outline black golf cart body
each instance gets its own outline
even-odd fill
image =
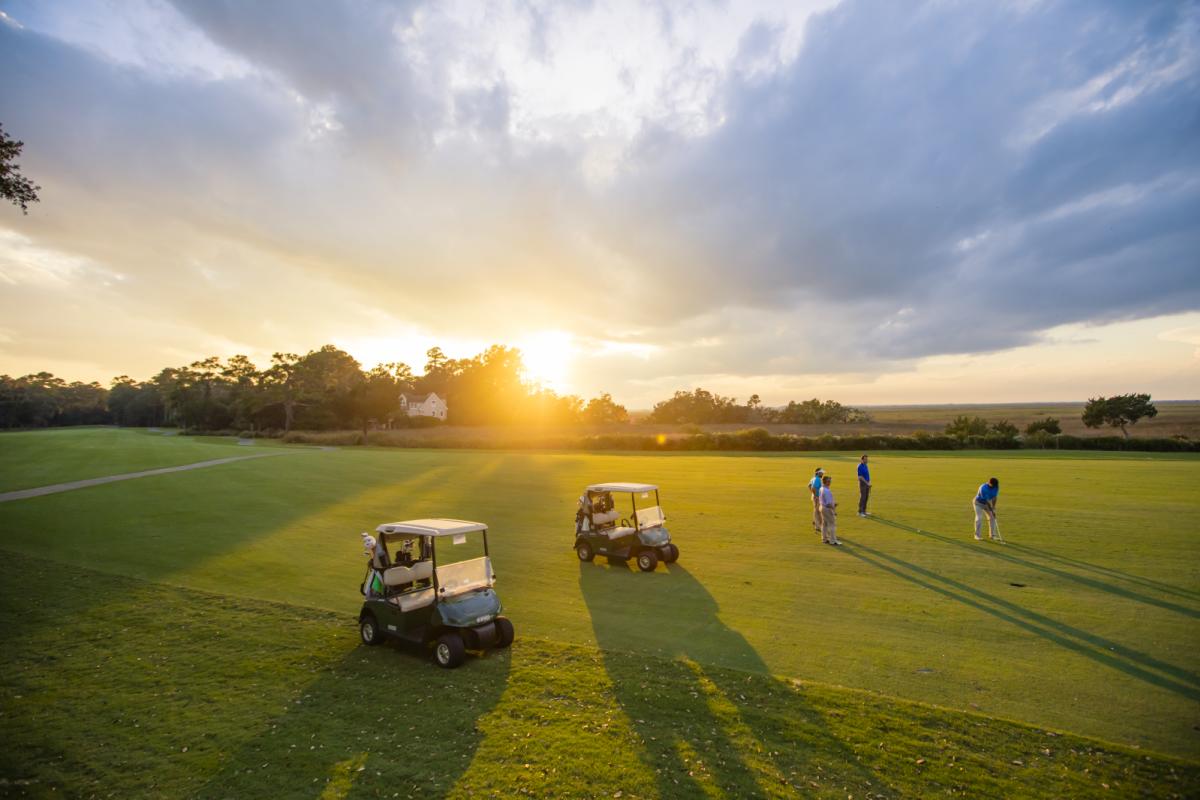
[[[376,529],[376,546],[370,557],[367,573],[360,590],[365,599],[359,616],[360,630],[364,643],[377,644],[386,636],[422,645],[435,645],[435,655],[440,666],[453,667],[461,663],[465,651],[509,646],[514,635],[511,623],[501,615],[502,605],[492,587],[495,579],[488,550],[486,524],[456,519],[420,519],[381,525]],[[462,548],[477,557],[465,558],[457,549]]]
[[[617,482],[589,485],[580,498],[576,515],[575,550],[581,561],[590,561],[598,554],[617,560],[635,559],[642,571],[653,571],[659,562],[672,563],[678,558],[679,550],[671,541],[659,499],[658,487],[652,484]],[[614,494],[623,497],[629,495],[629,513],[618,510]]]

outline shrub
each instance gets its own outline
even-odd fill
[[[1040,432],[1055,435],[1063,433],[1058,419],[1049,417],[1044,420],[1040,420],[1032,422],[1026,426],[1025,431],[1026,435],[1031,436]]]
[[[360,431],[291,431],[284,435],[282,440],[286,443],[307,444],[325,446],[353,446],[365,444],[365,439]]]
[[[1019,434],[1018,428],[1006,419],[994,423],[991,427],[991,434],[1009,439],[1015,439]]]
[[[961,415],[956,417],[953,421],[946,425],[944,432],[949,435],[965,440],[971,437],[980,437],[986,435],[988,431],[988,423],[982,418],[977,416],[971,417]]]

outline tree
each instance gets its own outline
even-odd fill
[[[42,188],[20,174],[20,167],[14,161],[20,154],[24,145],[22,141],[14,140],[5,133],[0,124],[0,197],[10,201],[21,208],[23,214],[27,214],[27,204],[40,201],[37,192]]]
[[[297,354],[276,352],[272,357],[272,365],[262,374],[262,385],[265,389],[262,408],[278,405],[283,411],[284,432],[290,431],[294,423],[296,409],[300,403],[300,389],[298,377],[300,358]]]
[[[390,365],[380,365],[368,372],[363,380],[351,390],[351,406],[353,415],[359,424],[365,441],[370,421],[382,422],[388,419],[399,406],[400,387]]]
[[[1090,428],[1096,428],[1106,425],[1120,428],[1125,438],[1129,437],[1127,426],[1132,425],[1142,418],[1153,418],[1159,413],[1151,401],[1151,394],[1126,394],[1109,398],[1099,397],[1089,399],[1081,416],[1084,425]]]
[[[1045,420],[1037,420],[1028,424],[1025,429],[1025,434],[1031,436],[1039,432],[1056,435],[1062,432],[1059,420],[1048,416]]]
[[[627,410],[624,406],[616,403],[609,393],[604,393],[589,401],[582,412],[582,420],[588,424],[629,423],[629,416]]]
[[[260,388],[261,374],[252,361],[245,355],[234,355],[228,359],[221,373],[227,385],[228,407],[235,427],[240,428],[253,425],[254,416],[258,408],[261,393]]]
[[[961,415],[945,426],[945,433],[960,439],[965,439],[971,436],[985,436],[988,431],[988,423],[981,416],[969,417]]]
[[[990,429],[992,433],[1006,439],[1015,439],[1019,432],[1018,428],[1005,418],[993,424]]]
[[[738,422],[745,421],[748,412],[745,406],[738,406],[735,398],[722,396],[697,387],[693,392],[678,390],[670,399],[657,403],[649,416],[651,422],[671,424]]]
[[[302,411],[301,418],[302,428],[329,429],[356,419],[355,407],[356,397],[365,378],[360,365],[352,356],[332,345],[327,345],[308,353],[296,364],[296,376],[298,380]]]
[[[157,383],[151,381],[139,383],[126,376],[120,376],[112,380],[107,399],[107,405],[113,421],[122,426],[157,426],[165,423],[165,405]]]
[[[814,398],[798,403],[792,400],[774,416],[776,421],[787,424],[843,424],[870,421],[870,417],[860,409],[844,406],[838,402],[830,400],[824,401]]]

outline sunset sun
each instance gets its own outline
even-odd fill
[[[549,330],[536,333],[517,341],[516,345],[521,352],[525,370],[525,378],[531,382],[560,393],[571,390],[570,382],[572,365],[577,351],[572,335],[563,331]]]

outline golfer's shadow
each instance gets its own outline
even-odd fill
[[[761,797],[777,794],[782,784],[806,785],[810,777],[828,778],[831,766],[842,772],[847,786],[869,790],[874,777],[830,730],[821,715],[807,703],[799,689],[770,675],[766,664],[743,636],[720,621],[718,604],[700,582],[678,563],[649,574],[598,563],[580,563],[580,584],[614,694],[643,742],[642,763],[654,772],[661,796],[702,796],[715,791],[729,797]],[[769,710],[746,700],[746,693],[771,695]],[[713,669],[714,654],[718,654],[722,667]]]
[[[857,541],[842,536],[848,554],[884,572],[992,616],[1101,664],[1194,701],[1200,700],[1200,676],[1189,669],[1184,669],[1116,642],[1057,620],[1007,599],[984,591],[960,581]]]
[[[325,660],[312,654],[314,681],[296,688],[287,708],[269,720],[221,764],[217,772],[191,796],[206,798],[255,797],[391,796],[399,785],[424,797],[446,797],[469,766],[483,736],[477,721],[495,708],[507,686],[511,658],[507,650],[490,653],[481,658],[470,657],[461,668],[446,671],[434,665],[427,652],[386,644],[377,648],[355,643],[356,631],[349,626],[337,643],[347,645],[343,655]],[[427,758],[430,748],[437,748],[438,759]]]
[[[1200,610],[1156,597],[1087,575],[1083,575],[1016,555],[1011,551],[1032,550],[1032,548],[1007,544],[1002,548],[982,548],[960,538],[955,538],[877,516],[870,516],[870,520],[957,547],[967,549],[976,554],[1004,561],[1071,581],[1095,590],[1166,610],[1200,620]]]

